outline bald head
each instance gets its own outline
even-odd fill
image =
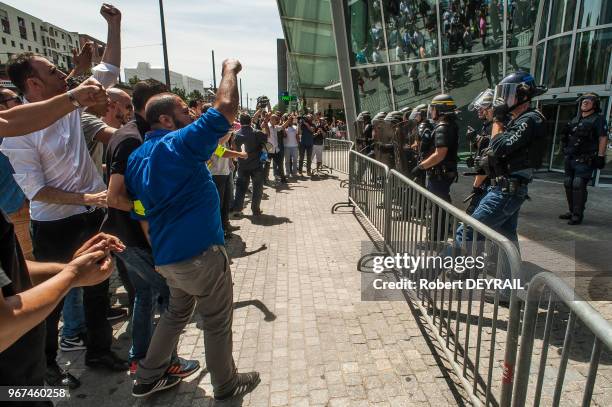
[[[174,94],[168,92],[155,95],[150,98],[146,104],[145,111],[146,121],[150,124],[153,129],[160,129],[175,130],[184,127],[192,122],[188,106],[181,98]]]
[[[108,88],[107,92],[109,100],[108,106],[102,120],[107,124],[112,127],[118,128],[128,123],[133,117],[134,110],[130,96],[124,91],[118,88]]]

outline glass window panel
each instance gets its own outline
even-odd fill
[[[387,66],[382,65],[374,68],[356,68],[352,69],[353,81],[356,87],[356,91],[357,111],[362,111],[366,110],[371,112],[373,117],[377,113],[382,111],[389,112],[393,110],[389,79],[389,72]]]
[[[532,49],[524,49],[522,50],[508,51],[507,66],[507,73],[515,72],[519,70],[529,72],[531,71],[531,63]],[[536,77],[536,81],[539,81],[539,77]]]
[[[414,107],[419,104],[424,103],[429,103],[433,97],[441,92],[439,66],[439,61],[424,62],[390,65],[391,73],[392,72],[394,96],[397,110],[407,107]]]
[[[579,28],[583,28],[610,23],[612,23],[612,1],[608,0],[583,0],[582,2],[579,20]]]
[[[548,24],[548,17],[549,13],[550,3],[551,0],[545,0],[545,1],[542,13],[542,20],[540,26],[540,30],[538,39],[542,39],[546,37]]]
[[[309,86],[324,87],[339,82],[338,66],[336,58],[314,58],[310,56],[304,57],[305,56],[292,55],[294,66],[298,76],[299,85],[309,87]]]
[[[612,130],[609,129],[608,138],[608,142],[606,152],[606,166],[601,170],[600,177],[608,178],[605,182],[608,183],[611,181],[608,179],[612,177]],[[610,116],[607,123],[612,123],[612,111]]]
[[[545,69],[544,72],[544,84],[550,88],[561,87],[565,86],[567,75],[567,69],[569,61],[569,56],[571,44],[571,35],[561,37],[548,41],[547,45]]]
[[[542,76],[543,63],[544,51],[544,45],[546,44],[541,44],[536,47],[536,67],[535,71],[536,77],[535,75],[536,82],[539,82]]]
[[[348,4],[348,30],[351,47],[351,66],[387,62],[388,60],[387,49],[384,40],[382,14],[379,0],[356,0]]]
[[[467,2],[462,5],[458,1],[440,0],[442,43],[442,51],[444,55],[450,55],[469,52],[475,52],[484,50],[499,49],[503,46],[502,40],[503,30],[502,26],[503,14],[502,0],[491,0],[487,2],[482,2],[482,6],[478,8],[475,2]]]
[[[612,48],[612,29],[606,29],[579,33],[576,41],[571,83],[572,86],[587,85],[605,84],[607,80],[608,70],[610,62],[610,52]]]
[[[508,1],[507,22],[507,41],[508,47],[517,47],[528,46],[532,44],[535,26],[540,0],[520,1]]]
[[[460,151],[467,151],[469,148],[465,135],[467,127],[479,128],[482,124],[475,113],[468,110],[469,103],[483,90],[487,88],[492,88],[503,78],[503,60],[502,53],[469,57],[463,57],[444,60],[443,63],[445,86],[445,92],[452,96],[461,112],[461,120],[458,122],[460,130]]]
[[[548,34],[549,36],[568,31],[573,29],[574,18],[577,0],[552,0],[552,7],[551,12],[550,25]]]
[[[437,21],[435,0],[414,1],[410,0],[403,0],[399,1],[384,2],[385,24],[389,49],[389,56],[391,61],[398,61],[432,57],[438,55],[437,34]]]
[[[287,35],[287,39],[292,52],[307,54],[312,54],[324,56],[335,56],[336,54],[334,39],[331,25],[325,24],[320,24],[311,22],[293,21],[286,20],[283,22]]]
[[[283,16],[313,20],[329,23],[331,24],[331,13],[330,0],[319,0],[315,1],[311,0],[279,0],[280,8]]]

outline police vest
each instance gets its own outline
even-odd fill
[[[437,147],[447,147],[447,152],[445,158],[433,168],[438,168],[447,171],[455,171],[457,167],[458,157],[457,158],[459,138],[459,131],[455,120],[447,122],[439,122],[434,128],[433,133],[434,149]]]
[[[592,114],[586,117],[575,118],[569,123],[567,131],[568,131],[566,145],[564,151],[567,156],[577,156],[594,155],[598,150],[599,137],[606,135],[605,128],[605,122],[600,114]]]
[[[435,148],[434,145],[434,140],[432,132],[433,126],[430,121],[425,121],[420,123],[418,127],[419,141],[420,139],[419,150],[419,156],[420,160],[424,160],[431,154],[432,154]]]

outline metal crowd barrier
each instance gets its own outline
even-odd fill
[[[351,151],[353,147],[353,142],[346,140],[335,139],[329,138],[325,138],[324,141],[323,162],[323,166],[333,171],[345,174],[349,174],[349,151]]]
[[[396,273],[396,278],[449,282],[467,278],[513,278],[528,286],[528,291],[512,289],[509,294],[509,309],[501,308],[499,302],[506,299],[498,289],[494,290],[494,299],[492,305],[474,290],[417,288],[406,293],[418,307],[473,405],[523,406],[529,381],[531,350],[538,303],[526,299],[539,298],[544,286],[553,291],[556,298],[571,309],[561,363],[552,405],[559,405],[568,357],[567,347],[570,343],[576,319],[583,321],[595,337],[582,405],[589,405],[591,398],[602,346],[612,349],[612,326],[586,303],[572,301],[573,291],[562,281],[548,272],[540,273],[527,284],[527,276],[522,274],[520,255],[514,243],[394,170],[389,171],[387,166],[360,153],[349,151],[349,181],[348,202],[333,205],[332,212],[342,206],[348,206],[360,211],[384,240],[385,252],[390,255],[406,253],[413,256],[457,255],[457,251],[472,257],[483,256],[485,265],[484,270],[468,267],[466,274],[458,275],[431,265],[422,268],[415,273]],[[539,405],[549,342],[545,333],[534,405]],[[527,303],[522,328],[520,363],[515,381],[515,369],[523,308]],[[550,329],[552,318],[550,303],[545,332]],[[471,239],[456,239],[455,235],[459,229],[458,237],[469,231]]]

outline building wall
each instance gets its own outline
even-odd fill
[[[135,76],[142,80],[150,78],[155,79],[165,84],[165,72],[163,68],[152,68],[149,62],[139,62],[136,68],[124,68],[125,81],[128,81]],[[187,94],[197,89],[200,93],[204,93],[203,81],[193,78],[171,71],[170,72],[170,76],[171,88],[179,88],[184,90]]]
[[[44,48],[41,40],[43,21],[35,17],[0,2],[0,63],[5,64],[11,55],[29,51],[43,54]]]

